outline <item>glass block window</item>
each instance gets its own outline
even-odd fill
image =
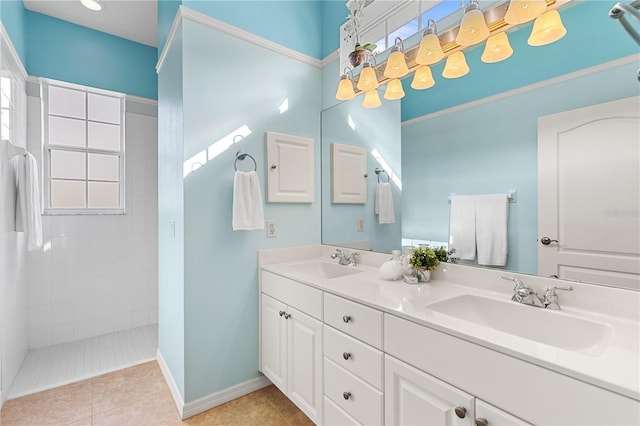
[[[47,82],[44,86],[44,133],[46,206],[48,213],[124,213],[124,95],[55,82]]]

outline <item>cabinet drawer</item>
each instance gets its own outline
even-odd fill
[[[332,361],[325,357],[324,360],[324,395],[332,401],[348,414],[354,418],[360,423],[368,425],[380,425],[383,421],[383,394],[379,391],[339,366]],[[349,399],[344,399],[346,394]]]
[[[322,291],[309,286],[281,276],[265,271],[261,271],[261,290],[265,293],[317,319],[322,320]]]
[[[348,300],[325,292],[324,297],[324,322],[341,331],[367,343],[379,349],[382,349],[382,325],[383,317],[382,312]]]
[[[383,370],[383,353],[376,349],[330,327],[325,325],[324,328],[324,355],[336,363],[380,390],[382,390]]]
[[[329,399],[325,395],[324,400],[324,426],[361,426],[358,422],[346,413]]]

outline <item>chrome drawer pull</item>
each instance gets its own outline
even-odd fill
[[[351,395],[351,392],[343,392],[343,398],[346,400],[350,399]]]
[[[346,361],[347,360],[351,357],[351,353],[345,352],[343,353],[343,357]]]
[[[347,323],[351,321],[351,316],[347,315],[344,315],[343,318],[343,322]]]
[[[281,316],[282,317],[285,313],[285,311],[279,311],[279,316]]]
[[[459,407],[455,407],[455,413],[458,417],[462,419],[465,418],[466,414],[467,411],[465,407],[463,407],[457,406]]]

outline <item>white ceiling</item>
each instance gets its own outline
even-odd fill
[[[47,15],[144,44],[150,46],[157,47],[157,0],[101,0],[105,7],[99,12],[92,11],[84,7],[79,0],[23,0],[26,9]]]

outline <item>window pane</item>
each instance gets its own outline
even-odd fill
[[[2,105],[6,107],[11,103],[12,93],[12,82],[11,78],[7,77],[0,77],[0,91],[2,94]]]
[[[1,139],[12,140],[11,135],[11,111],[8,109],[2,109],[0,113],[1,133]]]
[[[93,154],[89,154],[89,179],[94,180],[100,180],[119,181],[119,157],[114,155]]]
[[[388,40],[389,46],[393,46],[395,42],[395,38],[398,37],[404,40],[414,34],[418,33],[418,20],[417,18],[405,24],[393,32],[389,34]]]
[[[53,86],[49,86],[49,96],[48,105],[50,114],[86,119],[85,97],[85,93],[81,91]]]
[[[120,126],[117,125],[89,122],[89,147],[93,148],[118,151],[120,150]]]
[[[118,183],[99,182],[89,182],[89,200],[88,207],[91,208],[114,208],[112,209],[120,208],[119,185]]]
[[[91,120],[119,124],[121,120],[121,100],[117,98],[89,93],[88,96],[88,119]]]
[[[50,192],[51,204],[52,208],[86,208],[85,195],[86,197],[85,187],[86,183],[83,181],[67,181],[51,180]]]
[[[49,144],[58,145],[80,147],[86,147],[86,122],[81,120],[49,116]]]
[[[85,179],[86,175],[86,167],[85,162],[86,154],[81,152],[74,152],[58,150],[51,150],[51,155],[50,172],[51,178],[78,179]]]

